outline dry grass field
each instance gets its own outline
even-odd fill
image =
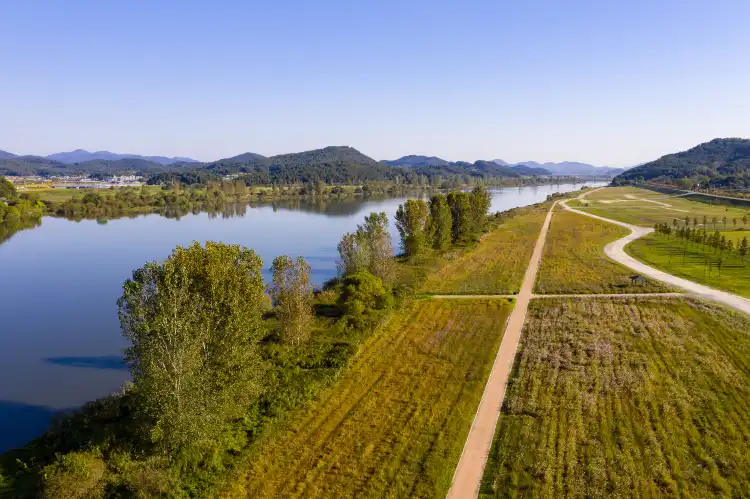
[[[632,286],[629,278],[633,271],[609,259],[602,251],[605,245],[630,233],[628,229],[571,212],[563,211],[553,215],[545,245],[542,261],[535,285],[535,292],[545,294],[588,293],[631,293],[672,291],[664,285],[651,280],[642,285]]]
[[[532,302],[482,487],[482,497],[747,497],[750,485],[750,318],[716,306],[681,298],[621,298],[580,300],[552,299]]]
[[[442,261],[440,267],[428,273],[428,277],[421,291],[425,293],[442,294],[509,294],[518,292],[531,257],[532,252],[548,210],[547,206],[541,208],[526,208],[518,215],[506,221],[498,228],[485,235],[477,247],[470,251],[457,255],[455,259]]]
[[[423,300],[413,304],[365,343],[345,374],[329,391],[307,409],[292,417],[287,429],[267,440],[243,473],[232,482],[225,494],[232,497],[442,497],[449,487],[512,306],[508,300]]]

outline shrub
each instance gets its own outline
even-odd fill
[[[45,467],[43,471],[43,497],[52,499],[65,498],[71,499],[97,497],[102,495],[103,477],[105,473],[105,465],[102,460],[97,454],[90,452],[73,452],[62,456],[54,463]]]

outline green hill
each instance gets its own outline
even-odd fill
[[[632,182],[641,179],[666,184],[678,184],[683,187],[689,188],[695,185],[721,187],[733,187],[737,188],[750,187],[750,140],[739,138],[718,138],[685,151],[667,155],[653,161],[628,170],[615,178],[614,183]]]

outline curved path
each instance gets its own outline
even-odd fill
[[[734,294],[719,290],[684,279],[646,265],[627,254],[624,250],[625,246],[634,240],[653,232],[653,228],[641,227],[610,219],[572,208],[564,201],[560,203],[566,210],[627,228],[631,230],[630,234],[605,246],[604,251],[609,258],[622,264],[643,275],[682,289],[702,298],[727,305],[737,310],[750,314],[750,300]],[[582,199],[591,191],[578,197],[578,199]]]

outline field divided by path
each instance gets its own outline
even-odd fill
[[[531,303],[519,351],[481,489],[482,497],[741,497],[750,489],[750,317],[690,298],[538,299]]]
[[[443,497],[449,486],[512,307],[511,300],[422,300],[411,305],[365,343],[342,379],[308,409],[292,417],[288,428],[266,442],[249,468],[233,482],[226,494],[230,497]]]
[[[604,246],[631,233],[628,229],[568,211],[554,212],[547,236],[541,265],[534,289],[535,293],[569,294],[576,293],[641,293],[670,291],[668,287],[656,281],[648,281],[640,285],[631,285],[629,277],[634,273],[630,269],[608,258],[604,253]]]
[[[454,259],[445,261],[435,271],[430,273],[421,291],[426,293],[443,294],[511,294],[519,291],[530,258],[548,210],[548,207],[530,208],[521,209],[518,215],[508,219],[499,227],[486,234],[476,248]]]

